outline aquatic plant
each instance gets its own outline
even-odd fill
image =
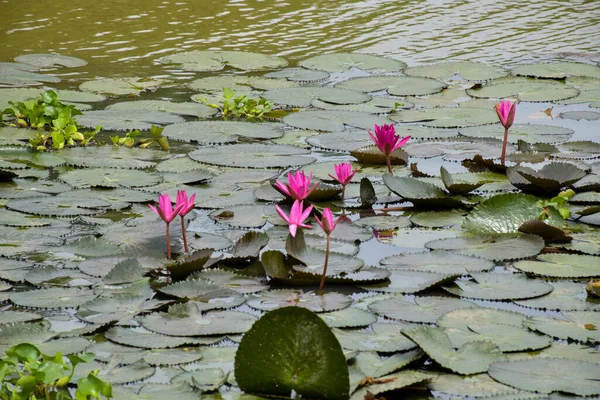
[[[177,194],[176,207],[180,205],[182,206],[179,212],[179,216],[181,217],[181,226],[184,245],[185,252],[188,253],[189,251],[186,234],[184,217],[194,208],[195,193],[188,198],[187,192],[184,190],[179,190]]]
[[[168,139],[162,135],[164,127],[152,125],[150,130],[151,138],[145,138],[139,139],[136,144],[136,137],[140,136],[143,133],[138,129],[129,131],[121,138],[119,135],[109,136],[114,146],[122,145],[130,148],[137,145],[141,148],[149,148],[153,143],[157,143],[160,146],[162,150],[169,151],[169,146]]]
[[[72,399],[67,387],[74,374],[77,364],[91,362],[95,357],[93,353],[66,356],[68,363],[59,352],[52,356],[43,354],[37,347],[29,343],[21,343],[6,350],[6,356],[0,360],[0,398],[5,399],[23,400],[38,399],[54,400],[61,399],[65,400]],[[87,377],[79,379],[77,383],[78,388],[75,394],[77,400],[108,398],[112,398],[112,385],[102,380],[96,376],[97,372],[89,373]]]
[[[170,239],[170,234],[169,227],[170,223],[179,213],[184,206],[184,204],[176,204],[174,209],[172,205],[170,198],[168,194],[159,195],[159,204],[158,208],[152,205],[148,205],[166,224],[166,239],[167,259],[171,260]]]
[[[251,120],[256,119],[262,120],[272,110],[274,103],[262,97],[257,100],[250,98],[246,95],[237,95],[236,97],[235,91],[229,88],[223,88],[223,99],[224,97],[223,107],[215,103],[208,103],[208,99],[201,99],[202,102],[208,106],[218,110],[223,118],[227,119],[231,117],[236,118],[243,118]]]
[[[303,223],[310,214],[313,208],[312,205],[303,210],[303,201],[295,200],[291,208],[289,216],[277,205],[275,205],[276,209],[278,213],[285,222],[289,224],[289,230],[291,235],[295,237],[298,227],[306,228],[307,229],[311,229],[311,226]]]
[[[340,183],[342,186],[341,200],[344,201],[345,189],[346,185],[351,181],[355,174],[358,168],[352,170],[351,164],[347,163],[343,163],[339,164],[334,164],[334,167],[336,175],[335,177],[330,174],[328,174],[330,177]]]
[[[275,188],[295,200],[299,200],[301,201],[307,198],[318,186],[320,182],[310,187],[310,183],[312,178],[312,174],[311,172],[307,178],[304,171],[297,171],[294,173],[288,173],[288,183],[287,185],[277,180],[274,185]]]
[[[390,154],[395,150],[399,148],[410,140],[410,135],[402,138],[398,135],[396,135],[394,126],[391,124],[385,124],[381,126],[374,124],[375,135],[370,131],[368,132],[371,138],[380,151],[385,154],[389,173],[392,173]]]
[[[330,250],[330,236],[339,221],[341,217],[339,217],[334,221],[332,212],[330,208],[324,208],[322,212],[322,218],[320,219],[315,216],[316,221],[325,233],[326,235],[326,250],[324,266],[319,288],[319,291],[322,291],[324,286],[328,263]]]
[[[501,156],[501,161],[502,165],[505,165],[506,152],[506,148],[508,140],[508,132],[514,121],[515,115],[516,106],[516,102],[512,103],[508,100],[504,100],[499,103],[495,105],[495,109],[501,124],[505,130],[504,134],[502,151]]]

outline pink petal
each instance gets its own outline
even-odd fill
[[[285,222],[289,224],[290,222],[290,220],[283,210],[277,205],[275,205],[276,210],[280,216]]]

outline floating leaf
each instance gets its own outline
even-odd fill
[[[396,320],[401,320],[410,322],[429,323],[435,323],[438,318],[451,311],[460,308],[476,307],[473,303],[457,299],[437,296],[416,296],[412,302],[403,298],[391,298],[371,303],[368,308],[379,315]]]
[[[523,272],[530,273],[537,275],[561,278],[575,278],[600,277],[600,272],[598,269],[599,258],[594,256],[570,254],[562,254],[543,254],[538,256],[536,261],[525,260],[516,262],[514,266]]]
[[[511,82],[488,85],[478,88],[468,89],[466,93],[473,97],[482,98],[498,98],[517,97],[520,101],[535,102],[546,102],[569,99],[578,95],[580,90],[565,85],[548,82],[533,82],[525,81],[523,82]]]
[[[450,328],[444,329],[454,347],[460,347],[469,342],[480,341],[488,341],[496,345],[500,351],[507,352],[511,352],[529,350],[538,350],[550,346],[552,342],[551,338],[547,336],[534,333],[525,329],[518,327],[506,325],[487,325],[477,324],[468,326],[468,330],[461,330]]]
[[[204,269],[193,274],[192,278],[198,278],[209,281],[223,288],[232,290],[237,293],[246,294],[261,292],[269,288],[268,286],[256,279],[233,273],[233,272],[216,269]]]
[[[19,56],[15,58],[16,62],[22,63],[34,66],[38,68],[48,68],[60,66],[71,68],[84,66],[88,64],[85,60],[73,57],[66,56],[54,53],[56,54],[27,54]]]
[[[362,129],[371,129],[375,125],[382,125],[389,122],[386,118],[365,113],[346,111],[302,111],[289,114],[282,119],[285,124],[302,129],[308,129],[320,131],[342,131],[346,129],[346,126]]]
[[[396,99],[391,98],[374,97],[370,101],[359,104],[335,104],[315,99],[311,101],[311,106],[314,107],[326,110],[335,111],[344,111],[359,112],[373,114],[386,114],[392,112],[394,108],[405,109],[413,107],[414,103],[404,100],[400,102]]]
[[[397,270],[392,272],[389,278],[389,283],[374,284],[361,286],[363,289],[389,293],[415,293],[450,280],[454,279],[457,275],[449,274],[444,274],[428,272],[404,270]]]
[[[462,204],[459,198],[455,198],[450,196],[435,185],[421,181],[415,178],[405,177],[396,177],[392,174],[386,173],[383,177],[384,182],[389,189],[400,196],[418,206],[429,207],[437,207],[452,208],[461,206]]]
[[[537,171],[529,167],[519,166],[512,167],[507,170],[507,175],[512,184],[524,191],[539,191],[546,194],[558,193],[561,188],[568,186],[576,182],[585,176],[586,172],[575,165],[570,163],[557,162],[553,162],[545,165]],[[515,172],[525,179],[527,183],[523,184],[521,180],[516,177]]]
[[[390,119],[400,122],[422,122],[424,126],[439,128],[459,128],[489,124],[497,122],[497,116],[495,112],[491,110],[484,110],[477,108],[460,107],[458,108],[444,108],[411,110],[405,110],[399,111],[391,115]]]
[[[572,76],[582,76],[600,78],[600,67],[593,65],[580,63],[566,62],[561,62],[557,63],[538,63],[518,66],[511,71],[512,74],[518,76],[524,76],[551,79],[563,79]]]
[[[547,359],[527,360],[512,362],[500,362],[490,365],[488,372],[492,378],[500,382],[520,389],[548,393],[559,391],[583,396],[600,394],[600,386],[598,382],[600,378],[600,371],[596,364],[557,358],[555,359]]]
[[[57,333],[49,331],[49,325],[46,321],[39,323],[18,323],[0,326],[0,351],[4,352],[10,348],[21,343],[27,343],[35,345],[41,344],[57,336]]]
[[[79,87],[80,90],[110,95],[138,95],[142,92],[147,91],[153,91],[169,82],[165,79],[159,78],[126,77],[122,78],[105,78],[83,82]],[[76,118],[79,123],[81,118]]]
[[[418,371],[406,370],[394,374],[383,376],[379,379],[385,383],[375,383],[361,388],[354,392],[350,400],[363,400],[371,395],[378,395],[390,391],[394,391],[405,388],[428,379],[428,375]]]
[[[365,92],[376,92],[386,90],[390,95],[399,96],[410,96],[427,95],[439,92],[447,87],[447,85],[434,79],[417,77],[403,76],[372,76],[368,77],[360,77],[341,82],[335,85],[339,88]]]
[[[357,104],[369,101],[372,97],[367,94],[361,92],[329,87],[300,87],[296,88],[288,88],[271,90],[264,93],[265,98],[279,105],[294,107],[310,107],[313,100],[319,100],[330,103],[337,104]]]
[[[494,344],[484,341],[469,342],[460,347],[455,353],[453,346],[448,337],[443,330],[426,326],[421,327],[415,328],[403,331],[403,333],[416,343],[433,359],[442,366],[460,374],[472,374],[487,371],[490,364],[496,362],[505,360],[507,358],[498,349]]]
[[[377,322],[377,317],[375,314],[356,308],[350,307],[342,310],[318,314],[318,315],[330,328],[352,328],[371,325],[373,323]]]
[[[262,76],[266,78],[284,78],[290,81],[297,82],[314,82],[324,80],[329,77],[329,73],[322,71],[313,69],[301,68],[285,68],[278,71],[270,72]]]
[[[354,330],[343,330],[334,328],[333,331],[343,348],[351,350],[384,352],[388,353],[393,352],[410,350],[416,347],[415,343],[403,336],[401,332],[403,328],[414,326],[407,324],[393,324],[377,322],[371,325],[372,330],[364,330],[360,331]]]
[[[222,340],[222,337],[208,338],[201,338],[178,337],[162,335],[150,332],[141,332],[117,326],[114,326],[104,333],[106,338],[116,343],[137,348],[148,348],[152,349],[165,348],[173,348],[185,345],[206,344],[211,344],[216,342]]]
[[[406,365],[422,357],[423,353],[420,349],[416,349],[403,353],[397,353],[382,359],[376,352],[368,351],[362,351],[355,357],[353,366],[360,369],[365,375],[374,378],[378,378],[400,369]]]
[[[566,281],[548,282],[555,288],[552,292],[544,296],[532,299],[515,301],[516,304],[526,307],[548,310],[571,311],[600,311],[600,299],[587,296],[584,284]]]
[[[320,70],[330,72],[343,72],[355,68],[368,72],[376,73],[377,72],[395,72],[403,69],[407,66],[404,62],[378,56],[366,54],[352,53],[344,53],[340,52],[315,56],[308,59],[302,60],[297,65],[306,68]]]
[[[202,311],[223,308],[229,308],[237,306],[244,302],[243,296],[228,288],[223,287],[204,279],[197,279],[192,278],[165,286],[159,290],[163,293],[179,298],[193,300],[195,307]]]
[[[273,125],[236,121],[196,121],[177,124],[167,126],[163,132],[163,136],[172,139],[200,144],[227,143],[235,142],[240,136],[255,139],[274,139],[283,136],[283,131]]]
[[[544,247],[544,242],[542,238],[536,235],[522,234],[520,235],[505,237],[482,236],[468,237],[461,237],[442,239],[432,241],[426,244],[426,247],[433,250],[450,250],[459,254],[478,257],[491,260],[498,261],[525,258],[537,255]]]
[[[438,319],[436,323],[440,328],[450,328],[464,331],[468,331],[470,325],[506,325],[516,327],[521,327],[526,318],[525,315],[515,312],[498,309],[484,308],[461,308],[449,312]]]
[[[4,62],[0,64],[0,85],[3,86],[13,87],[28,86],[41,85],[42,82],[56,83],[62,81],[59,77],[31,72],[37,70],[35,67],[20,63],[12,63]]]
[[[268,311],[287,306],[294,306],[308,309],[314,312],[326,312],[344,309],[352,303],[352,299],[342,294],[333,292],[318,295],[313,292],[309,292],[305,293],[300,290],[289,290],[274,290],[255,294],[248,296],[247,304],[251,307],[259,310]]]
[[[499,67],[467,61],[460,62],[444,62],[431,65],[422,65],[418,67],[414,67],[408,68],[403,71],[406,75],[426,77],[442,80],[447,80],[458,76],[468,81],[483,81],[500,78],[509,74],[509,72]]]
[[[288,307],[266,313],[242,339],[236,356],[235,367],[236,380],[242,390],[250,393],[288,395],[294,391],[304,396],[325,399],[347,399],[349,391],[348,371],[341,347],[325,323],[310,311],[292,307]],[[262,351],[265,345],[269,346],[269,352]]]
[[[400,254],[384,258],[379,262],[389,270],[411,270],[463,275],[472,272],[479,272],[492,269],[495,265],[492,261],[480,258],[472,257],[441,251],[433,251],[429,252],[408,254]]]
[[[529,329],[538,331],[550,336],[561,339],[573,339],[584,343],[587,342],[595,343],[600,341],[600,330],[595,329],[600,326],[600,317],[599,313],[591,311],[572,311],[568,312],[563,312],[564,319],[557,319],[550,317],[543,316],[539,317],[533,317],[524,323]]]
[[[200,51],[193,51],[173,54],[162,57],[154,61],[163,64],[178,64],[178,67],[186,71],[217,71],[222,69],[226,66],[246,71],[281,68],[287,66],[287,61],[282,58],[275,56],[257,53],[240,51]]]
[[[162,176],[153,173],[149,173],[137,170],[130,170],[111,168],[90,168],[86,169],[71,170],[60,175],[60,179],[74,187],[80,188],[95,187],[107,188],[128,187],[138,187],[151,186],[159,183],[163,180]]]
[[[4,310],[0,315],[0,326],[2,325],[20,323],[28,322],[42,319],[45,318],[41,315],[33,312],[22,311]]]
[[[59,308],[75,308],[95,298],[96,297],[92,291],[88,289],[66,288],[50,288],[48,289],[40,289],[18,292],[11,294],[10,299],[13,303],[22,307],[41,308],[46,308],[50,309]]]
[[[445,187],[451,194],[456,195],[463,195],[468,193],[478,188],[483,185],[483,182],[472,183],[468,182],[462,182],[458,181],[459,177],[458,175],[453,176],[442,166],[440,169],[441,177]],[[456,182],[454,178],[457,178]]]
[[[104,130],[115,131],[138,130],[150,132],[152,125],[163,125],[181,123],[185,121],[181,116],[165,112],[156,111],[114,110],[99,110],[97,111],[89,111],[77,117],[78,124],[87,128],[94,128],[97,126],[102,126]]]
[[[266,168],[281,167],[300,166],[312,163],[316,160],[311,157],[302,157],[310,152],[309,151],[292,146],[257,144],[240,144],[227,146],[203,148],[189,153],[188,156],[194,160],[210,164],[235,167],[256,168]],[[240,158],[239,154],[244,154],[244,157]]]
[[[521,140],[530,143],[557,143],[564,142],[570,139],[574,132],[572,129],[552,125],[524,124],[515,124],[511,126],[508,141],[511,143],[517,143]],[[461,136],[479,138],[489,138],[502,139],[504,134],[504,128],[499,125],[485,125],[487,126],[460,128],[458,132]]]
[[[423,227],[430,228],[437,228],[460,225],[463,221],[464,217],[462,213],[456,210],[450,210],[448,211],[432,211],[415,213],[410,216],[410,222]]]
[[[458,296],[469,298],[491,300],[523,299],[528,298],[538,297],[551,292],[554,288],[547,283],[539,280],[527,278],[524,274],[520,274],[470,273],[476,281],[458,280],[454,281],[455,286],[444,286],[443,288],[447,291]]]

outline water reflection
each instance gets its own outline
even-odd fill
[[[512,0],[412,0],[364,0],[360,1],[322,0],[227,0],[177,1],[143,0],[88,2],[74,2],[70,0],[55,0],[50,5],[46,2],[27,2],[26,7],[19,0],[1,0],[0,5],[3,20],[0,47],[3,61],[27,52],[57,52],[90,60],[101,59],[96,63],[131,62],[169,52],[196,49],[248,50],[281,55],[294,59],[335,51],[359,51],[389,55],[412,64],[453,59],[464,59],[510,65],[529,60],[550,58],[560,52],[595,52],[600,44],[599,33],[600,2],[593,0],[542,2],[519,2]],[[49,14],[48,6],[60,11]]]

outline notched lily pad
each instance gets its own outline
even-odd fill
[[[16,57],[14,61],[26,64],[39,68],[50,68],[58,66],[71,68],[84,66],[88,64],[85,60],[78,58],[61,55],[62,54],[27,54]]]
[[[485,81],[506,76],[509,72],[500,67],[467,61],[460,62],[444,62],[431,65],[426,65],[408,68],[403,71],[406,75],[426,77],[443,80],[452,79],[458,77],[468,81]]]
[[[97,126],[102,126],[104,130],[115,131],[138,130],[150,132],[152,125],[164,125],[181,123],[185,121],[183,117],[171,113],[156,111],[150,111],[110,110],[87,111],[82,115],[77,117],[77,121],[82,127],[93,128]]]
[[[310,153],[309,151],[292,146],[260,144],[241,144],[226,146],[202,148],[189,153],[188,156],[194,160],[210,164],[234,167],[255,168],[262,168],[285,167],[306,165],[315,161],[314,157],[303,156]],[[245,157],[238,157],[243,153]]]
[[[527,278],[525,275],[519,274],[470,273],[476,281],[472,281],[461,279],[455,280],[453,286],[444,286],[444,290],[461,297],[489,300],[497,300],[520,299],[538,297],[549,293],[554,289],[551,285],[540,280]]]
[[[339,293],[331,292],[319,295],[313,292],[309,292],[305,293],[300,290],[271,290],[273,291],[264,292],[251,295],[248,298],[247,304],[251,307],[259,310],[268,311],[278,308],[289,306],[295,306],[309,309],[314,312],[326,312],[344,309],[352,303],[352,299]]]
[[[580,91],[573,87],[547,82],[532,82],[526,81],[524,82],[511,82],[488,85],[478,88],[468,89],[466,94],[478,98],[517,98],[521,101],[534,102],[545,102],[569,99],[578,95]]]
[[[479,272],[492,269],[495,265],[492,261],[481,258],[467,256],[451,253],[444,251],[432,251],[428,252],[407,254],[400,254],[384,258],[379,262],[389,270],[411,270],[463,275],[472,272]]]
[[[361,129],[371,129],[375,125],[382,125],[390,121],[385,118],[366,113],[347,111],[300,111],[285,116],[282,120],[285,124],[302,129],[307,129],[321,131],[329,131],[333,132],[346,130],[346,126]]]
[[[521,271],[537,275],[559,278],[577,278],[600,277],[600,270],[597,268],[600,262],[600,258],[595,256],[587,255],[565,254],[558,253],[556,254],[543,254],[538,256],[536,261],[523,260],[515,263],[514,266]]]
[[[435,240],[426,244],[426,247],[433,250],[450,250],[459,254],[479,257],[491,260],[498,261],[525,258],[539,254],[544,247],[544,240],[539,236],[527,234],[508,236],[504,237],[488,236],[461,237]]]
[[[109,95],[138,95],[143,92],[148,91],[153,91],[169,83],[167,79],[157,78],[129,77],[123,78],[106,78],[89,81],[84,82],[79,86],[80,90],[87,91]]]
[[[366,54],[354,53],[332,53],[313,57],[303,60],[298,63],[301,67],[320,70],[330,72],[343,72],[355,68],[368,72],[395,72],[403,69],[407,66],[404,62],[384,57]]]
[[[357,104],[366,102],[372,99],[370,95],[360,92],[343,89],[328,87],[299,87],[297,88],[287,88],[271,90],[264,93],[265,98],[279,105],[294,107],[310,107],[312,101],[317,99],[326,102],[336,104]]]
[[[418,77],[404,76],[371,76],[369,77],[361,77],[355,78],[336,84],[338,88],[353,90],[364,92],[376,92],[386,90],[390,95],[399,96],[412,96],[427,95],[439,92],[447,87],[447,85],[434,79]]]
[[[179,68],[188,71],[217,71],[222,69],[226,66],[246,71],[270,69],[285,67],[288,63],[285,59],[275,56],[257,53],[240,51],[196,51],[173,54],[154,60],[160,64],[177,64]]]

